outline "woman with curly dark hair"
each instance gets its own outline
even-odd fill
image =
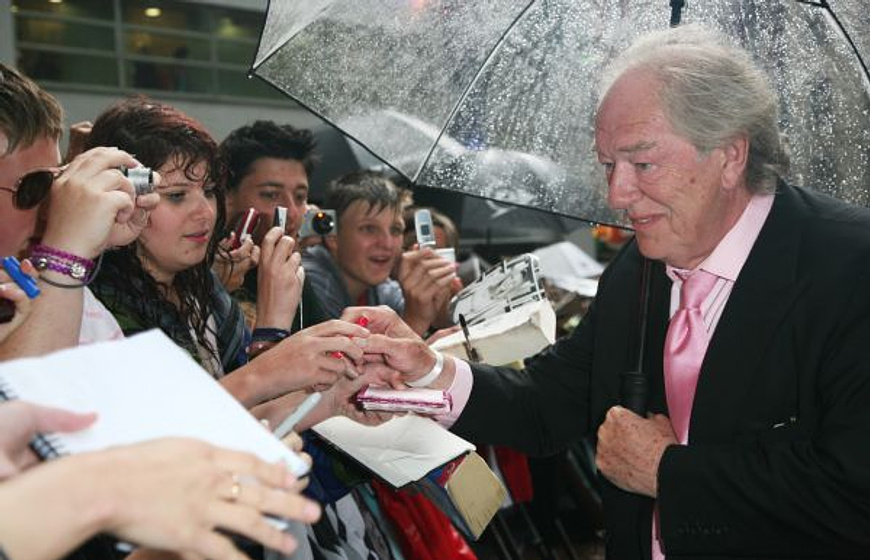
[[[135,244],[105,252],[102,269],[94,284],[94,292],[112,312],[127,335],[151,328],[160,328],[216,377],[244,363],[248,335],[238,306],[221,287],[212,274],[211,267],[225,220],[223,181],[223,170],[216,143],[202,125],[173,107],[142,97],[134,97],[116,103],[98,117],[85,143],[86,149],[98,146],[114,146],[134,154],[142,164],[160,172],[162,179],[156,188],[161,200],[150,216],[148,225]]]

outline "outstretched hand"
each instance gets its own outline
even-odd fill
[[[342,318],[347,321],[355,321],[364,316],[368,319],[367,327],[372,334],[362,342],[364,365],[360,367],[361,372],[375,376],[380,382],[398,389],[405,388],[408,381],[413,381],[422,377],[431,370],[436,362],[436,355],[422,338],[415,332],[390,308],[383,306],[349,308],[344,311]],[[446,357],[444,364],[444,370],[434,386],[440,387],[449,385],[452,381],[455,368],[452,358]]]
[[[251,364],[263,366],[261,370],[268,373],[272,378],[271,399],[278,395],[297,390],[311,390],[318,391],[328,389],[338,380],[345,377],[356,378],[359,374],[356,365],[363,362],[363,351],[358,344],[353,341],[368,338],[370,332],[361,326],[338,320],[331,320],[302,330],[287,338],[273,348],[257,357]]]

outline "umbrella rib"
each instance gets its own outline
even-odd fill
[[[413,182],[416,183],[422,172],[426,167],[441,139],[461,106],[480,77],[507,37],[518,23],[535,3],[537,0],[531,0],[515,17],[495,43],[483,62],[452,108],[438,134],[434,142],[427,153],[425,158],[414,175]]]
[[[796,2],[822,8],[826,11],[833,21],[840,32],[846,40],[857,59],[859,64],[863,70],[866,79],[870,85],[870,71],[859,50],[846,29],[832,8],[827,0],[795,0]]]

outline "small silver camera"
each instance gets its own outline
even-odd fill
[[[308,210],[304,215],[302,224],[299,231],[299,238],[301,239],[306,237],[327,235],[335,233],[337,226],[337,218],[335,210]]]
[[[132,184],[137,196],[148,194],[154,192],[153,172],[150,168],[142,166],[130,168],[122,166],[119,169]]]

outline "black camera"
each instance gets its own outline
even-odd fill
[[[299,239],[312,236],[321,236],[335,233],[337,221],[336,212],[333,210],[309,210],[305,213],[299,233]]]

